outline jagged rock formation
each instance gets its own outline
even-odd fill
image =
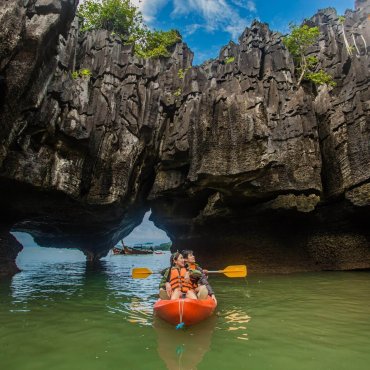
[[[331,90],[306,84],[297,89],[293,60],[281,43],[281,35],[270,31],[267,25],[256,22],[241,35],[239,44],[231,43],[222,49],[218,59],[190,69],[193,55],[184,43],[175,45],[170,58],[143,60],[133,55],[132,48],[104,30],[80,35],[77,18],[73,21],[74,1],[36,0],[25,4],[7,2],[0,11],[0,20],[9,25],[1,30],[0,38],[7,41],[0,51],[0,88],[4,93],[1,103],[0,182],[3,190],[0,197],[4,222],[16,229],[31,232],[40,244],[79,248],[92,258],[100,257],[139,223],[145,211],[151,206],[155,223],[168,232],[177,247],[190,247],[215,265],[245,260],[252,271],[279,271],[370,268],[369,231],[365,220],[369,217],[370,172],[369,122],[370,100],[368,2],[361,2],[357,11],[347,11],[343,28],[334,9],[321,10],[308,23],[320,26],[322,38],[312,51],[318,52],[321,66],[334,77],[338,85]],[[72,79],[72,72],[84,68],[91,70],[92,77]],[[342,29],[353,48],[349,51],[345,46]],[[7,238],[9,227],[1,233]],[[9,27],[15,27],[16,32],[9,33]],[[2,244],[0,250],[12,250]],[[186,70],[184,79],[179,70]],[[23,19],[15,25],[16,17]]]
[[[24,7],[19,4],[9,4],[1,14],[10,25],[21,10],[26,20],[23,29],[9,44],[30,43],[29,23],[39,33],[32,35],[34,44],[29,54],[24,55],[24,47],[15,47],[14,55],[4,61],[1,73],[7,89],[1,120],[1,179],[4,189],[1,205],[12,215],[12,223],[17,230],[29,231],[41,245],[81,248],[90,258],[97,258],[106,254],[113,245],[140,223],[149,205],[146,199],[153,181],[161,136],[175,109],[174,94],[179,84],[178,70],[191,66],[192,54],[184,44],[176,44],[171,57],[159,60],[145,60],[135,57],[131,46],[123,45],[119,38],[101,30],[80,36],[77,19],[73,20],[73,1],[65,1],[58,7],[59,1],[43,1],[37,0]],[[72,72],[84,68],[91,70],[92,78],[72,78]],[[58,48],[42,56],[45,39]],[[23,79],[21,84],[12,78],[15,70]],[[25,66],[23,71],[19,66],[19,58]],[[5,33],[2,39],[7,39],[10,34]]]
[[[321,65],[337,81],[337,87],[331,91],[325,88],[310,92],[310,86],[295,89],[294,67],[288,52],[281,45],[281,35],[272,32],[264,25],[256,23],[241,36],[239,45],[230,44],[221,51],[219,58],[188,74],[184,85],[188,88],[198,82],[198,89],[185,90],[184,101],[174,122],[174,127],[168,129],[161,155],[162,162],[151,193],[155,218],[162,228],[169,230],[178,247],[192,247],[202,254],[214,253],[218,263],[235,260],[235,251],[250,265],[264,271],[276,270],[280,271],[369,267],[369,235],[365,216],[368,212],[370,167],[369,146],[369,49],[366,43],[369,38],[369,29],[366,25],[369,6],[359,11],[346,13],[345,32],[352,45],[357,45],[351,57],[346,50],[337,14],[333,9],[322,10],[307,23],[318,25],[322,35],[317,46],[312,51],[318,52]],[[228,57],[234,57],[234,62],[226,64]],[[223,251],[230,249],[234,252],[230,256]]]

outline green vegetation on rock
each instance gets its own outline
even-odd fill
[[[142,16],[136,7],[132,6],[130,0],[102,0],[101,2],[97,0],[87,0],[79,6],[78,14],[82,21],[82,31],[86,31],[96,29],[105,29],[120,35],[125,36],[137,32],[142,23]]]
[[[173,91],[173,95],[176,97],[177,97],[181,96],[182,92],[182,90],[183,89],[179,88],[174,92]]]
[[[322,70],[317,71],[316,67],[318,63],[318,58],[314,55],[308,55],[308,49],[318,40],[320,32],[318,27],[310,27],[307,25],[297,26],[291,23],[290,27],[291,33],[287,36],[283,38],[283,43],[294,57],[294,61],[300,74],[297,85],[299,86],[304,78],[318,85],[325,84],[332,86],[336,85],[331,76]]]
[[[92,76],[92,72],[88,69],[84,68],[86,69],[81,69],[77,71],[72,72],[72,78],[74,79],[81,78],[85,78],[87,79],[91,77]]]
[[[170,56],[169,48],[181,40],[181,36],[178,31],[174,30],[164,31],[157,30],[151,31],[143,22],[142,15],[138,8],[131,4],[131,0],[101,0],[86,0],[79,8],[78,14],[82,22],[82,30],[83,32],[95,29],[104,29],[109,31],[114,35],[118,35],[126,44],[134,44],[135,52],[138,56],[145,58],[166,57]]]
[[[235,61],[235,57],[233,56],[228,57],[225,61],[225,64],[229,64]]]
[[[183,80],[185,77],[186,72],[192,67],[189,67],[184,69],[179,69],[178,73],[177,73],[179,78]]]
[[[129,40],[135,44],[135,53],[139,56],[145,58],[150,58],[163,56],[166,57],[170,57],[169,48],[175,44],[181,41],[181,36],[177,30],[161,31],[160,30],[150,31],[149,29],[145,29],[142,34],[142,38],[134,38],[137,36],[133,35]]]
[[[333,80],[331,76],[322,70],[317,71],[319,72],[309,72],[306,74],[307,78],[317,85],[321,85],[325,84],[331,86],[336,86],[336,84]]]

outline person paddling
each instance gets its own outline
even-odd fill
[[[185,266],[189,270],[191,274],[191,278],[197,286],[196,291],[199,299],[206,299],[210,295],[217,305],[217,300],[215,296],[214,292],[208,281],[207,274],[206,276],[207,270],[202,269],[196,262],[194,254],[192,250],[184,250],[181,252],[184,258],[185,262]],[[194,274],[194,272],[198,272],[198,274]]]
[[[182,298],[186,298],[197,299],[194,289],[197,287],[192,282],[190,278],[190,274],[185,266],[185,262],[183,257],[181,253],[177,252],[173,256],[173,265],[169,272],[168,280],[165,285],[167,293],[171,300]]]

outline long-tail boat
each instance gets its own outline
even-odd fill
[[[124,249],[119,249],[121,248],[114,247],[112,250],[113,255],[116,255],[125,254],[125,253]]]
[[[146,249],[142,247],[135,246],[131,248],[126,246],[124,246],[124,254],[133,255],[134,255],[153,254],[153,250],[149,249]]]

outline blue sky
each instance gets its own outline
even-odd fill
[[[163,243],[169,242],[170,240],[167,235],[164,231],[157,228],[152,221],[149,221],[150,213],[151,212],[147,212],[144,217],[143,222],[132,231],[130,235],[124,238],[124,242],[128,245],[132,245],[138,243],[152,242],[156,245]]]
[[[290,22],[300,23],[304,18],[308,18],[315,14],[318,9],[330,7],[336,8],[339,14],[344,14],[346,9],[353,9],[355,0],[277,0],[273,1],[259,0],[132,0],[132,3],[139,7],[143,14],[146,22],[151,28],[164,29],[177,28],[181,33],[185,41],[195,54],[194,64],[199,64],[206,60],[217,56],[221,47],[225,45],[231,40],[236,41],[245,28],[255,19],[268,23],[272,29],[286,34]]]

